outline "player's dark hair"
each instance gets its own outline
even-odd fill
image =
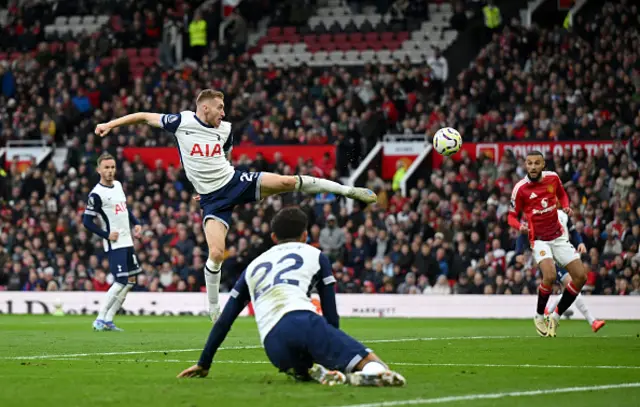
[[[115,157],[110,154],[111,153],[105,152],[98,157],[97,162],[97,163],[99,167],[101,163],[106,160],[114,160],[115,162]]]
[[[294,240],[297,241],[307,229],[308,225],[308,218],[304,211],[302,211],[298,206],[292,206],[284,208],[275,214],[271,222],[271,229],[279,242]]]
[[[537,150],[533,150],[529,152],[528,151],[527,157],[532,156],[539,156],[543,158],[544,161],[544,155],[541,151]]]

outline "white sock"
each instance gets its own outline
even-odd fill
[[[205,276],[206,287],[210,310],[211,310],[212,306],[219,304],[219,291],[221,275],[221,263],[215,263],[212,259],[207,259],[204,272]]]
[[[362,373],[366,375],[376,375],[382,373],[383,373],[388,370],[387,367],[380,363],[376,361],[371,361],[366,364],[362,369]]]
[[[336,194],[343,195],[348,194],[350,187],[329,180],[303,175],[299,175],[295,177],[297,178],[295,189],[306,193],[313,194],[327,192],[331,192]]]
[[[591,315],[589,310],[586,305],[583,299],[583,297],[580,293],[576,298],[574,302],[575,305],[582,314],[586,319],[588,321],[589,325],[591,325],[595,322],[595,318]]]
[[[550,313],[554,312],[561,297],[561,295],[559,295],[552,298],[551,297],[547,305],[547,309],[548,309]]]
[[[134,284],[128,284],[124,286],[117,296],[113,304],[109,309],[104,320],[107,322],[111,322],[118,311],[121,307],[124,302],[127,295],[129,291],[133,288]]]
[[[108,291],[106,295],[106,300],[103,304],[97,318],[99,320],[105,320],[107,312],[113,305],[117,297],[120,292],[125,286],[117,282],[114,282]]]

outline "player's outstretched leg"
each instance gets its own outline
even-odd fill
[[[553,284],[556,278],[556,272],[554,260],[550,258],[544,258],[539,263],[539,267],[542,273],[543,280],[538,289],[538,297],[536,314],[534,317],[534,324],[539,335],[544,337],[549,335],[547,324],[545,320],[544,313],[547,303],[552,292]]]
[[[215,323],[221,313],[221,309],[219,303],[219,292],[221,276],[221,266],[224,259],[225,240],[227,231],[226,225],[220,221],[211,218],[205,220],[205,235],[209,250],[208,258],[205,264],[204,271],[208,303],[208,310],[211,321]]]
[[[562,314],[571,306],[578,296],[586,280],[586,274],[582,262],[578,259],[577,259],[570,262],[566,267],[572,279],[567,285],[557,306],[557,310],[552,313],[549,319],[549,327],[548,325],[549,336],[555,337],[557,328],[559,324],[559,320]]]
[[[118,294],[124,289],[125,285],[115,281],[107,292],[105,301],[103,303],[99,313],[96,319],[93,323],[93,329],[97,331],[101,331],[105,330],[105,323],[106,317],[108,312],[117,300]]]
[[[328,180],[305,175],[286,176],[270,173],[261,173],[260,188],[262,198],[280,193],[298,191],[309,194],[325,193],[328,192],[340,195],[367,203],[372,203],[376,202],[377,198],[376,194],[371,190],[364,188],[346,186],[333,181]]]
[[[124,331],[120,328],[114,324],[113,319],[116,314],[121,307],[124,302],[129,291],[133,288],[134,284],[131,280],[133,279],[131,277],[128,283],[118,294],[113,304],[107,312],[104,321],[104,329],[110,331]],[[133,277],[134,282],[136,277]]]
[[[583,295],[579,294],[576,298],[574,302],[576,307],[585,318],[588,323],[591,327],[594,333],[598,332],[606,323],[605,321],[595,319],[588,308],[584,300]],[[571,276],[567,274],[563,277],[562,282],[565,287],[572,281]],[[561,297],[558,297],[555,302],[547,307],[551,310],[556,310],[557,303]],[[563,315],[568,316],[571,310],[566,310]]]

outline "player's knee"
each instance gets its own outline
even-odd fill
[[[296,177],[292,176],[280,176],[278,180],[281,189],[285,191],[293,191],[295,188],[297,182]]]
[[[215,246],[210,246],[209,249],[209,254],[208,258],[215,263],[218,264],[222,263],[224,259],[224,251],[222,248]]]

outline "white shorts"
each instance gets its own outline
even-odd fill
[[[538,264],[543,260],[548,258],[554,260],[557,265],[561,267],[564,267],[575,260],[579,260],[580,256],[576,249],[564,235],[552,241],[535,240],[532,251],[535,260]]]

